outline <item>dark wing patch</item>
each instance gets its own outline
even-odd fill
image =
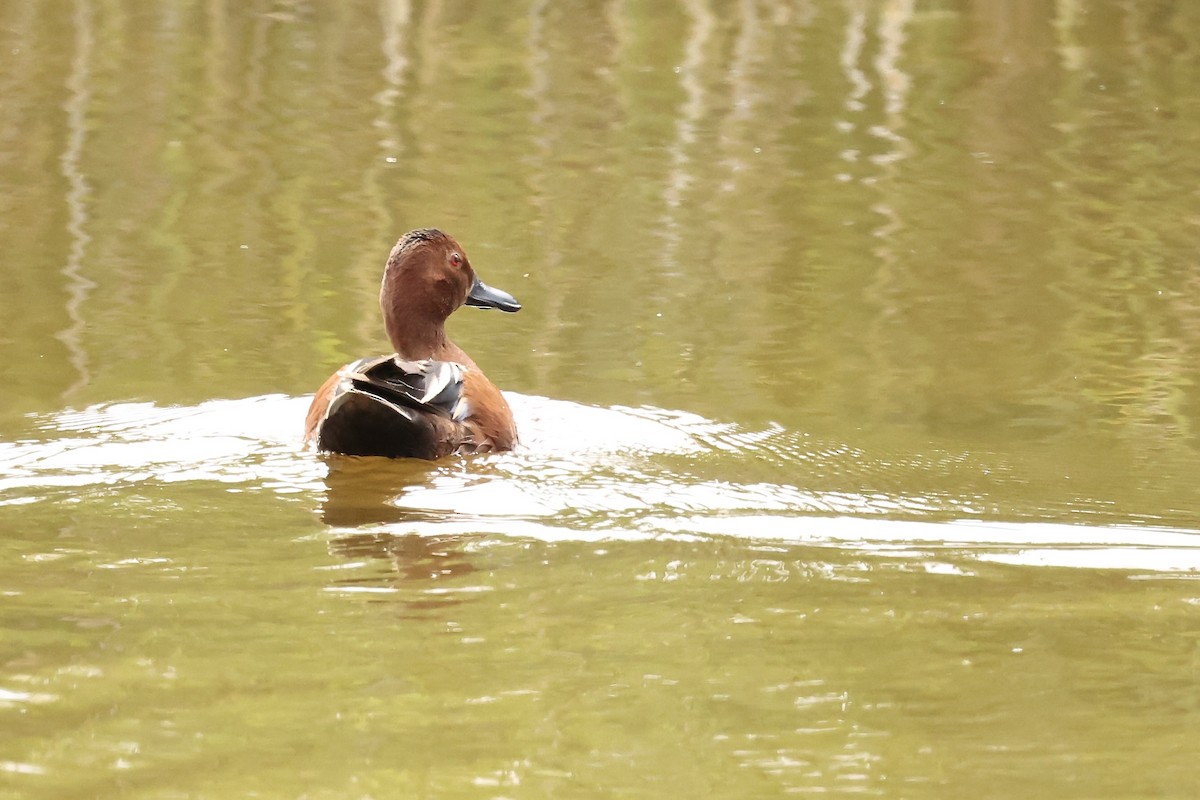
[[[469,404],[463,393],[463,377],[465,369],[462,365],[452,362],[430,360],[404,361],[393,356],[364,359],[350,365],[346,370],[346,378],[357,391],[375,396],[386,403],[438,414],[460,422],[470,414]]]
[[[319,450],[356,455],[374,455],[431,459],[457,452],[473,452],[475,448],[471,429],[462,423],[469,413],[469,405],[463,394],[463,377],[466,368],[456,363],[433,361],[400,361],[394,355],[362,359],[343,368],[319,429],[316,441]]]

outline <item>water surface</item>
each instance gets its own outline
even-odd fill
[[[732,797],[854,793],[882,797],[1195,797],[1200,712],[1200,393],[1197,149],[1200,9],[1186,3],[790,2],[542,3],[495,7],[436,3],[135,2],[81,0],[0,7],[0,348],[0,797]],[[387,348],[375,304],[382,259],[403,230],[437,224],[461,240],[483,278],[523,301],[520,315],[456,314],[450,332],[510,395],[524,441],[518,452],[428,464],[317,457],[298,441],[309,394],[340,363]]]

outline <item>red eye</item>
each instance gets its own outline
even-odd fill
[[[455,252],[451,254],[450,260],[453,266],[457,267],[462,265],[463,261],[462,257],[459,253]]]

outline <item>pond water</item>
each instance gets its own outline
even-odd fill
[[[0,797],[765,797],[813,794],[888,797],[1197,797],[1200,730],[1200,224],[1200,6],[1192,3],[746,0],[481,3],[80,0],[0,5],[0,657]],[[434,224],[459,238],[483,279],[519,297],[519,315],[459,311],[450,333],[510,396],[523,442],[517,452],[428,463],[317,456],[299,441],[311,392],[342,362],[387,351],[376,301],[383,258],[403,231]]]

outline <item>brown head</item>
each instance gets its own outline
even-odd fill
[[[397,353],[407,360],[430,358],[446,341],[444,325],[448,316],[464,304],[515,312],[521,307],[511,295],[488,286],[478,279],[463,249],[452,237],[437,229],[417,229],[402,236],[392,250],[386,263],[380,294],[380,303],[388,336]]]

